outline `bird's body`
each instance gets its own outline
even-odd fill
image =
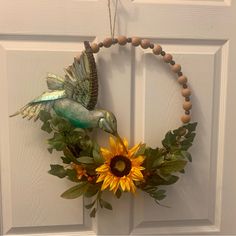
[[[57,115],[58,115],[70,121],[70,123],[76,127],[83,128],[94,128],[98,127],[98,123],[100,118],[104,116],[103,112],[100,110],[94,110],[90,111],[80,104],[70,99],[66,98],[62,99],[59,99],[54,102],[53,108]]]

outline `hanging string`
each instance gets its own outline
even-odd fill
[[[108,0],[108,8],[109,16],[110,30],[111,38],[114,39],[115,30],[116,22],[117,14],[118,0],[115,1],[115,10],[113,20],[113,24],[112,21],[111,7],[111,3],[110,0]]]

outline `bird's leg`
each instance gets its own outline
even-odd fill
[[[121,138],[117,132],[115,135],[115,136],[121,144],[123,147],[125,152],[128,153],[128,151],[125,145],[124,144],[123,140]]]

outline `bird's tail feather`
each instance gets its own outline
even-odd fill
[[[39,119],[39,114],[41,110],[50,111],[50,110],[52,106],[53,102],[46,102],[42,103],[36,103],[30,104],[30,103],[21,108],[20,110],[15,113],[9,116],[12,117],[19,115],[22,115],[22,118],[28,118],[26,119],[31,120],[33,117],[35,122],[36,121]]]

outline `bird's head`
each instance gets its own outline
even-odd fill
[[[103,111],[103,117],[100,118],[99,121],[98,125],[100,129],[102,129],[104,131],[113,135],[117,138],[124,148],[124,150],[126,150],[127,151],[122,139],[121,138],[118,133],[117,128],[117,121],[115,115],[111,112],[107,111]]]
[[[106,111],[103,112],[103,118],[102,116],[99,120],[99,124],[98,122],[99,128],[100,128],[106,132],[116,136],[117,132],[117,121],[115,115],[113,113]]]

